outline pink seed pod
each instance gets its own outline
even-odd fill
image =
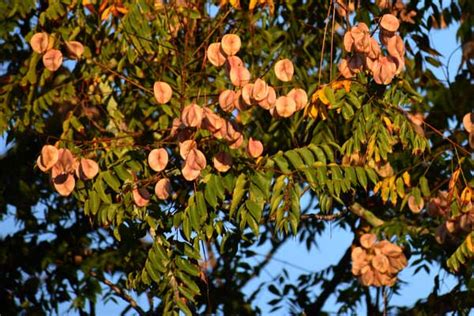
[[[150,195],[146,188],[144,187],[140,187],[142,188],[134,188],[132,192],[133,199],[135,204],[139,207],[144,207],[148,205],[150,200]]]
[[[66,46],[68,51],[72,57],[76,59],[80,59],[81,58],[83,53],[84,53],[84,48],[83,44],[77,41],[66,41]]]
[[[77,168],[76,171],[76,175],[83,180],[90,180],[94,178],[98,173],[99,172],[99,168],[98,164],[94,160],[85,158],[81,158]]]
[[[261,156],[263,152],[263,145],[259,140],[255,140],[251,137],[248,142],[247,148],[247,152],[249,156],[253,158],[257,158]]]
[[[413,213],[417,214],[421,212],[421,211],[424,207],[424,202],[422,198],[420,198],[419,203],[416,202],[416,198],[412,195],[410,195],[410,197],[408,199],[408,204],[409,208]]]
[[[155,195],[161,200],[165,200],[168,199],[172,192],[172,188],[170,180],[167,178],[162,178],[156,183],[154,191],[155,191]]]
[[[282,117],[287,118],[294,114],[296,110],[296,103],[292,98],[285,96],[281,96],[276,100],[275,107],[276,111],[279,116]]]
[[[224,35],[221,41],[221,47],[225,54],[229,56],[233,56],[234,55],[240,50],[241,46],[241,40],[239,36],[235,34],[227,34],[225,35]]]
[[[242,66],[238,67],[232,67],[229,74],[230,79],[233,85],[237,87],[242,87],[250,81],[251,77],[251,75],[248,69]]]
[[[220,172],[227,172],[231,167],[232,163],[232,159],[230,155],[228,153],[224,152],[218,152],[213,158],[213,164],[214,168]]]
[[[197,148],[197,144],[195,140],[191,139],[189,139],[179,143],[179,149],[180,155],[182,159],[186,160],[187,157],[190,151],[196,148]]]
[[[360,238],[360,244],[366,249],[370,249],[375,243],[377,239],[377,238],[375,234],[363,234]]]
[[[190,127],[199,127],[202,121],[203,115],[203,108],[194,103],[192,103],[184,108],[181,114],[181,120],[185,126]]]
[[[246,105],[250,106],[253,102],[252,94],[253,95],[254,84],[250,83],[248,83],[244,85],[241,91],[242,94],[241,95],[242,99]]]
[[[220,93],[219,98],[219,105],[223,111],[228,112],[232,112],[234,109],[234,100],[236,96],[236,95],[235,91],[231,90],[225,90]]]
[[[207,50],[207,58],[211,64],[217,67],[223,66],[226,61],[226,57],[223,53],[221,49],[221,44],[219,43],[214,43],[210,44]]]
[[[287,96],[295,101],[296,105],[296,111],[298,111],[302,109],[306,106],[308,102],[308,98],[307,94],[303,89],[299,88],[293,88],[288,94]]]
[[[62,196],[69,196],[72,192],[74,190],[75,184],[75,180],[74,176],[70,173],[66,174],[62,174],[57,176],[52,179],[53,184],[57,192]]]
[[[262,100],[258,102],[258,105],[264,109],[268,110],[272,109],[275,105],[276,101],[276,93],[274,88],[270,86],[268,86],[268,92],[267,97]]]
[[[277,78],[282,81],[285,82],[291,81],[294,73],[294,67],[292,62],[288,59],[282,59],[275,64],[274,69]]]
[[[161,148],[157,149],[154,149],[149,153],[148,158],[148,163],[152,170],[159,172],[163,171],[166,167],[168,163],[169,157],[168,158],[168,153],[165,148]]]
[[[269,91],[267,83],[263,80],[259,78],[255,81],[252,92],[252,97],[258,102],[264,100],[267,96]]]
[[[44,172],[46,172],[54,166],[57,162],[59,157],[59,153],[58,149],[54,146],[50,145],[44,145],[42,148],[41,153],[37,160],[37,164],[40,170]]]
[[[33,50],[34,51],[41,54],[47,51],[49,44],[49,37],[48,33],[44,32],[42,32],[34,34],[30,40],[30,44]]]
[[[49,49],[43,56],[43,63],[46,69],[47,69],[52,72],[56,71],[57,70],[61,67],[63,59],[63,55],[62,55],[61,51],[60,51],[56,49]]]
[[[154,93],[154,96],[158,103],[163,104],[165,104],[169,102],[172,96],[172,89],[168,83],[160,81],[154,83],[153,89]]]
[[[384,15],[383,15],[380,22],[380,26],[385,30],[389,32],[396,32],[398,29],[400,25],[398,18],[391,14],[386,14]]]

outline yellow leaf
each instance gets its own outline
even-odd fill
[[[402,176],[403,180],[405,185],[409,187],[411,186],[410,174],[406,171],[405,171]]]
[[[312,117],[310,118],[315,119],[318,117],[318,113],[319,113],[317,105],[315,103],[311,103],[305,108],[305,112],[304,115],[307,116]]]
[[[257,3],[258,0],[250,0],[249,6],[249,10],[251,11],[256,7]]]
[[[471,202],[472,196],[472,191],[469,187],[465,187],[461,194],[461,200],[463,204],[469,204],[467,203]]]
[[[241,8],[240,5],[240,0],[229,0],[230,3],[232,7],[236,9],[240,9]]]
[[[471,253],[472,254],[474,254],[474,247],[473,243],[474,235],[472,234],[471,234],[467,236],[466,240],[466,244],[468,249]]]
[[[348,92],[350,91],[351,83],[351,81],[349,80],[337,80],[339,81],[334,81],[331,85],[332,88],[335,89],[340,89],[344,87],[345,91]]]
[[[460,169],[457,169],[453,174],[450,180],[449,185],[449,190],[453,189],[453,188],[455,185],[459,177],[460,173]]]
[[[111,13],[111,8],[113,7],[108,7],[102,12],[101,16],[101,20],[103,21],[108,19]]]
[[[382,186],[383,182],[384,181],[378,181],[373,190],[375,194],[378,193],[378,192]]]

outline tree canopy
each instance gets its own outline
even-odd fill
[[[328,232],[329,222],[352,232],[355,238],[338,263],[324,270],[302,273],[295,284],[283,270],[272,283],[261,283],[272,295],[271,308],[294,314],[323,315],[328,298],[335,293],[342,313],[355,312],[357,304],[365,304],[368,313],[433,314],[455,311],[466,314],[474,307],[473,259],[474,253],[474,182],[473,178],[474,118],[472,102],[474,70],[473,1],[420,1],[224,0],[217,1],[157,0],[39,0],[11,1],[0,1],[0,130],[8,146],[0,161],[0,220],[15,219],[20,228],[0,239],[0,304],[3,314],[51,314],[66,302],[81,314],[94,314],[99,300],[121,300],[137,314],[201,314],[252,315],[262,313],[256,293],[246,294],[242,288],[259,277],[280,247],[294,237],[311,252],[318,246],[318,237]],[[458,284],[448,293],[440,294],[439,284],[413,306],[392,307],[386,297],[404,290],[396,277],[414,255],[419,259],[409,263],[419,271],[435,263],[450,273]],[[431,70],[446,67],[430,43],[430,31],[455,24],[463,60],[454,79],[438,79]],[[252,247],[269,244],[269,253],[254,266],[248,263],[256,254]],[[131,297],[130,292],[149,297],[149,306],[141,306]],[[378,288],[375,297],[368,289]]]

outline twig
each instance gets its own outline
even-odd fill
[[[129,305],[137,311],[139,315],[146,315],[146,313],[137,303],[134,299],[130,296],[121,288],[107,279],[99,275],[95,272],[91,271],[90,275],[111,288],[111,290],[115,292],[117,296],[118,296],[129,303]]]
[[[329,17],[331,12],[331,8],[333,4],[332,1],[333,0],[330,0],[326,18],[326,22],[324,30],[323,41],[321,52],[320,63],[318,77],[318,86],[320,86],[321,80],[322,68],[323,58],[324,54],[326,37],[327,29],[329,22]]]

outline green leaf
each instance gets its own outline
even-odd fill
[[[114,176],[110,170],[106,171],[101,173],[101,174],[103,178],[110,188],[111,187],[115,192],[119,193],[120,191],[120,183],[118,179]]]
[[[364,189],[367,189],[367,177],[365,169],[359,166],[357,166],[356,168],[355,166],[357,177],[360,183]]]
[[[247,182],[247,181],[246,177],[244,173],[240,174],[236,181],[236,182],[233,193],[232,201],[231,201],[229,217],[231,217],[232,218],[239,204],[240,204],[245,192],[245,186]]]
[[[423,176],[419,178],[419,183],[421,191],[422,195],[427,198],[430,197],[430,191],[427,179],[425,179],[427,178]]]

